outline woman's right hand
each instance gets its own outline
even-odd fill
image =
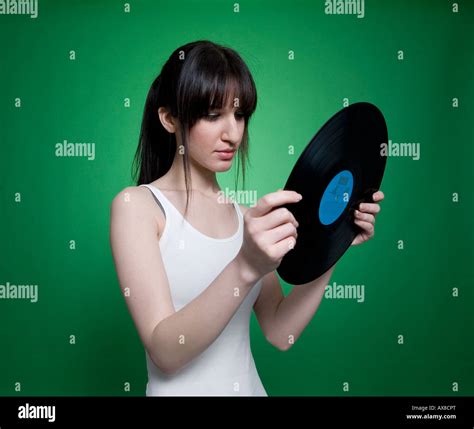
[[[243,277],[251,282],[256,281],[279,266],[284,255],[292,249],[296,243],[298,223],[291,212],[287,208],[279,206],[289,203],[295,203],[301,200],[302,196],[295,191],[279,190],[279,191],[267,194],[258,200],[256,205],[248,209],[244,215],[244,231],[243,244],[237,257]]]

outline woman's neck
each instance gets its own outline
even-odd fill
[[[194,165],[190,159],[191,189],[207,195],[215,195],[220,191],[220,187],[217,181],[216,173],[195,165]],[[167,187],[174,190],[186,191],[184,174],[183,157],[181,154],[176,156],[170,169],[163,177]]]

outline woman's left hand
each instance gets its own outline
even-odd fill
[[[354,223],[359,226],[362,230],[354,239],[351,245],[357,245],[362,243],[368,240],[374,236],[374,229],[375,219],[376,215],[380,212],[380,206],[378,203],[384,199],[384,195],[382,191],[378,191],[373,194],[372,198],[375,203],[363,203],[359,204],[358,210],[355,210],[354,215]]]

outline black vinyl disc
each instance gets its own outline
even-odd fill
[[[371,195],[378,190],[382,181],[386,163],[386,157],[381,155],[382,143],[388,143],[387,129],[384,117],[378,108],[371,103],[359,102],[348,106],[337,113],[326,122],[311,140],[298,159],[288,179],[284,189],[296,191],[304,197],[300,202],[283,205],[292,212],[299,224],[296,246],[284,256],[277,270],[282,279],[293,286],[309,282],[319,277],[338,261],[349,247],[360,229],[354,222],[353,212],[361,202],[372,202]]]

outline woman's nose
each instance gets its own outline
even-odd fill
[[[236,119],[234,114],[230,115],[229,115],[225,122],[225,135],[226,133],[230,140],[238,140],[241,131],[240,130],[239,122],[237,118]]]

